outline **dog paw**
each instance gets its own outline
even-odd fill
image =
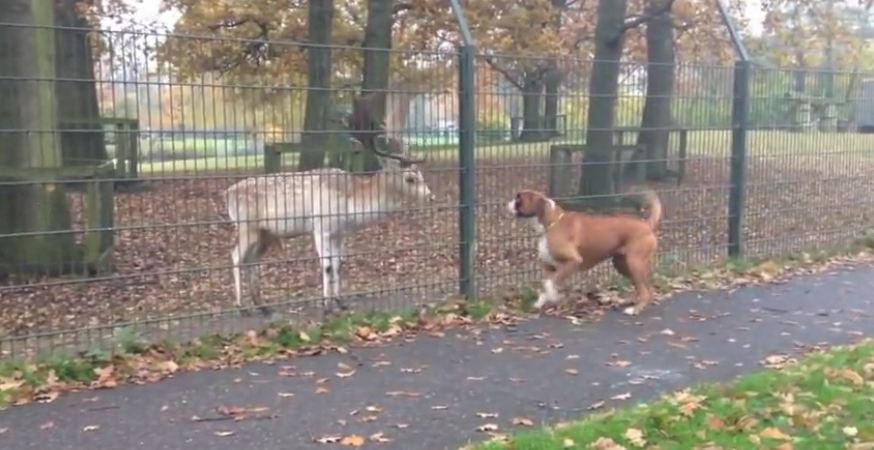
[[[555,302],[554,299],[547,295],[541,294],[533,305],[535,309],[540,310],[544,309],[547,306]]]
[[[637,307],[633,306],[628,306],[630,307],[626,307],[623,311],[623,315],[624,314],[628,316],[635,316],[639,315],[640,311]]]

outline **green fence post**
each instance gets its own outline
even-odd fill
[[[735,258],[743,256],[743,225],[745,189],[749,94],[750,63],[746,60],[739,60],[735,64],[733,90],[730,183],[728,226],[728,252],[730,257]]]
[[[462,46],[460,50],[459,79],[459,184],[460,190],[459,219],[460,243],[459,252],[460,262],[459,271],[460,291],[467,299],[476,298],[475,259],[475,242],[476,238],[475,225],[476,202],[475,183],[475,51],[473,46]]]

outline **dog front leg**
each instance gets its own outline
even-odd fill
[[[559,285],[569,276],[579,269],[582,263],[582,259],[576,260],[577,259],[560,264],[553,268],[551,275],[546,277],[543,282],[543,289],[540,294],[537,301],[534,306],[538,309],[541,309],[548,304],[556,303],[560,300],[560,296],[558,290]]]

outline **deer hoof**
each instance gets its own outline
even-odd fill
[[[345,301],[338,297],[337,297],[333,299],[334,304],[336,305],[339,310],[343,311],[347,311],[349,310],[349,306],[348,305]]]

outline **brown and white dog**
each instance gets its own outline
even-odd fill
[[[649,211],[645,219],[619,216],[596,215],[564,210],[544,194],[531,190],[521,190],[506,206],[518,218],[528,220],[541,235],[538,242],[538,256],[543,264],[544,272],[543,288],[535,305],[539,309],[548,304],[558,302],[560,298],[557,287],[569,276],[578,271],[585,271],[610,258],[616,270],[634,284],[637,300],[633,305],[623,309],[625,314],[636,315],[642,312],[650,303],[654,295],[654,289],[651,283],[652,262],[657,248],[656,231],[662,219],[662,205],[657,195],[649,190],[641,192],[647,199]]]

